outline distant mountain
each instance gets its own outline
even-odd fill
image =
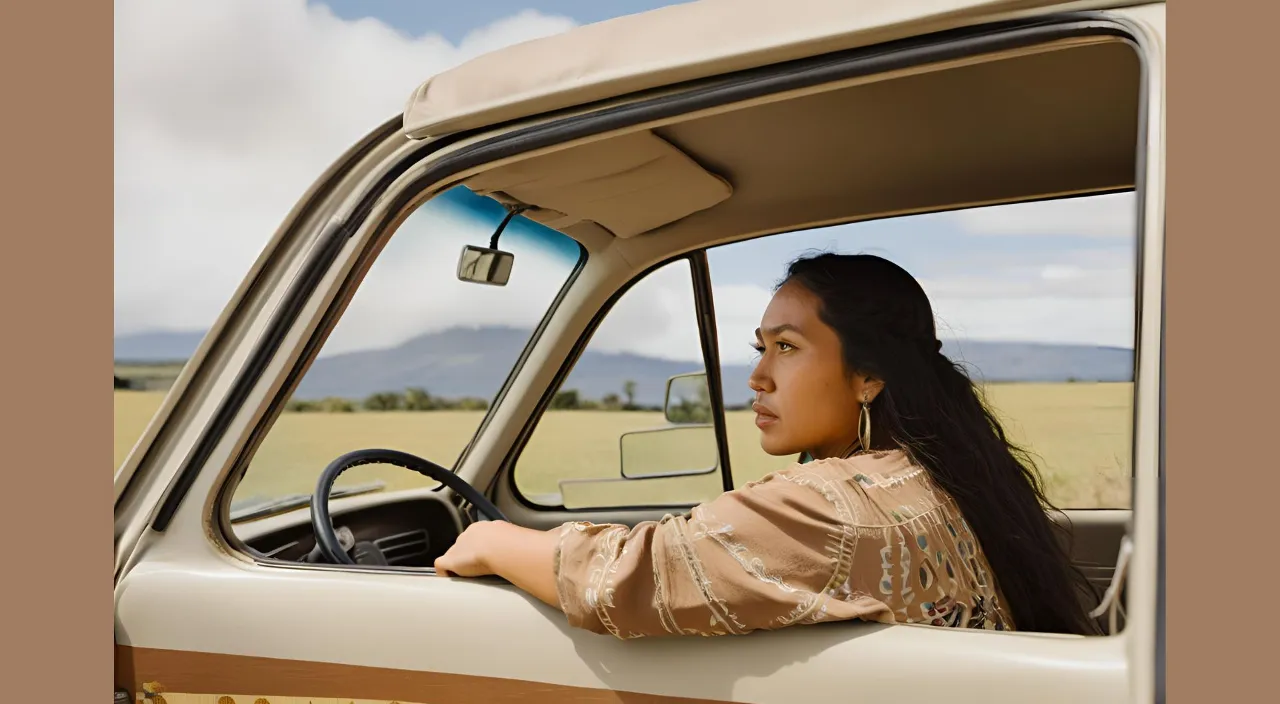
[[[510,372],[529,338],[530,331],[505,327],[484,327],[475,329],[455,329],[418,336],[394,348],[344,353],[318,359],[304,377],[295,395],[298,399],[316,399],[328,396],[359,398],[378,391],[396,391],[415,386],[427,389],[431,394],[446,397],[472,396],[488,399],[494,396]],[[628,354],[607,354],[589,351],[580,358],[564,387],[579,390],[581,397],[598,399],[609,393],[622,394],[622,383],[628,379],[636,382],[636,402],[642,404],[662,403],[668,377],[672,375],[702,370],[698,363],[676,362]]]
[[[204,331],[153,331],[117,336],[114,340],[114,357],[116,362],[148,363],[185,361],[192,356],[206,334]]]
[[[398,391],[419,386],[438,396],[492,398],[514,365],[530,334],[528,330],[500,327],[485,327],[476,329],[456,329],[422,335],[392,348],[342,353],[318,359],[304,377],[294,398],[310,400],[331,396],[362,398],[379,391]],[[1002,382],[1131,381],[1133,352],[1125,349],[1076,345],[965,341],[944,346],[945,354],[964,363],[978,381]],[[636,402],[645,405],[661,404],[669,376],[702,370],[697,362],[678,362],[625,353],[586,352],[580,359],[563,387],[577,390],[583,398],[596,399],[611,393],[622,395],[623,381],[636,381]],[[116,361],[156,361],[186,358],[201,340],[203,333],[155,333],[116,338]],[[751,395],[746,383],[751,370],[747,365],[728,365],[721,368],[728,403],[745,403]]]
[[[963,364],[969,374],[978,382],[1046,382],[1085,381],[1110,382],[1133,381],[1133,350],[1111,347],[1036,343],[969,341],[944,344],[943,352],[950,358]]]
[[[311,400],[328,396],[360,398],[374,392],[420,386],[433,394],[447,397],[472,396],[491,398],[504,381],[528,339],[529,331],[502,327],[457,329],[416,337],[394,348],[346,353],[318,359],[305,376],[295,397]],[[1129,381],[1132,377],[1132,351],[1123,349],[1087,346],[968,341],[943,347],[948,356],[963,362],[979,381],[1002,382]],[[609,393],[621,394],[624,380],[636,381],[636,403],[647,405],[662,403],[668,377],[702,370],[699,363],[670,361],[626,353],[606,353],[586,351],[577,363],[563,387],[577,390],[583,398],[598,399]],[[751,368],[745,365],[724,365],[721,370],[727,400],[731,403],[746,402],[751,396],[747,383]]]

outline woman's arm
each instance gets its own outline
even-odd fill
[[[544,532],[491,521],[472,525],[436,564],[441,573],[463,576],[498,575],[565,613],[571,626],[624,638],[658,635],[708,635],[735,634],[821,620],[856,618],[893,621],[886,606],[864,594],[841,595],[857,540],[848,521],[849,501],[828,477],[816,474],[814,466],[772,476],[730,492],[694,509],[689,516],[671,516],[635,525],[572,523]]]
[[[501,521],[482,521],[470,525],[447,552],[436,560],[435,567],[438,573],[445,576],[473,577],[491,575],[499,576],[551,606],[560,609],[554,563],[558,536],[556,530],[542,531],[525,528]]]

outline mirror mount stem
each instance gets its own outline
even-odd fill
[[[489,249],[496,250],[500,236],[513,218],[517,215],[530,209],[530,206],[523,205],[517,206],[506,206],[507,214],[498,226],[491,237]]]

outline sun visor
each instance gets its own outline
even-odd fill
[[[709,172],[673,145],[648,131],[593,142],[503,166],[465,180],[463,184],[478,194],[488,196],[505,203],[533,206],[523,215],[559,231],[586,222],[597,224],[621,239],[633,237],[707,209],[729,198],[733,190],[727,180]]]

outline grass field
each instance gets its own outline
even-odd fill
[[[1050,499],[1063,508],[1129,508],[1131,384],[992,384],[986,391],[1012,439],[1035,453]],[[386,447],[414,453],[448,466],[456,459],[483,418],[483,412],[442,411],[434,412],[338,413],[285,413],[269,433],[238,490],[237,497],[311,491],[320,471],[337,456],[357,448]],[[516,467],[517,484],[524,495],[560,493],[560,479],[593,480],[563,486],[565,505],[623,505],[675,499],[697,501],[713,497],[720,489],[719,475],[621,482],[619,438],[623,433],[663,425],[660,414],[639,412],[555,411],[544,417]],[[793,458],[770,457],[760,450],[751,412],[729,413],[730,458],[736,485],[786,466]],[[115,392],[115,463],[118,467],[162,401],[162,393],[119,391]],[[407,470],[376,465],[352,469],[343,475],[340,485],[382,478],[392,489],[427,485],[431,482]]]
[[[115,363],[114,372],[117,376],[129,378],[136,377],[162,377],[171,378],[176,377],[181,371],[184,365],[175,363],[169,364],[161,363],[153,364],[141,363],[137,364],[121,363]]]

